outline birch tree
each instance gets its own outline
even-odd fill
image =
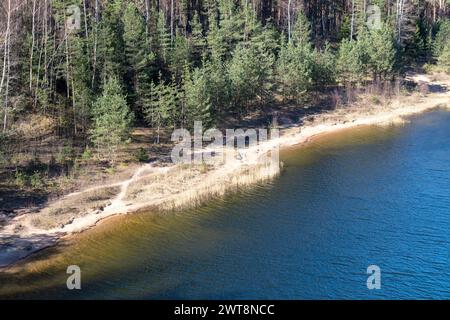
[[[7,123],[8,101],[9,88],[10,72],[10,51],[11,19],[12,9],[11,0],[7,0],[6,17],[7,15],[6,22],[6,30],[3,36],[4,37],[3,48],[3,61],[2,74],[0,82],[0,97],[1,97],[4,85],[5,86],[4,101],[3,131],[4,133],[7,128]]]

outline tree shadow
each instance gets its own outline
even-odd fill
[[[0,184],[0,213],[9,216],[7,217],[12,217],[18,214],[23,209],[29,209],[33,208],[40,207],[45,204],[48,200],[48,194],[44,192],[37,190],[30,191],[26,191],[14,189],[10,186]]]

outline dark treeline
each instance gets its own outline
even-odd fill
[[[0,96],[3,134],[7,134],[17,120],[29,114],[37,114],[54,119],[57,124],[57,134],[68,137],[76,137],[111,150],[126,140],[132,126],[145,124],[156,129],[158,142],[160,128],[192,127],[193,120],[202,120],[205,126],[215,125],[226,116],[240,117],[258,106],[279,102],[301,102],[311,91],[333,85],[357,86],[368,81],[390,81],[407,65],[418,62],[435,61],[449,68],[450,46],[449,1],[442,0],[226,0],[3,0],[0,7]]]

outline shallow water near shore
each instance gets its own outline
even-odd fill
[[[384,298],[399,299],[450,298],[450,111],[436,110],[410,118],[411,122],[403,126],[361,127],[321,136],[306,146],[284,150],[280,156],[285,165],[281,176],[270,182],[243,189],[222,199],[215,199],[200,208],[165,214],[146,213],[115,217],[61,244],[34,255],[25,262],[0,274],[0,298],[37,298],[242,299],[373,299]],[[66,268],[70,265],[79,265],[82,271],[82,290],[66,290]],[[373,263],[381,268],[381,290],[368,290],[366,268]]]

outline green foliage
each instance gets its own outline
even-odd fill
[[[85,129],[89,120],[92,104],[91,77],[91,72],[89,66],[89,55],[86,51],[87,41],[79,36],[75,36],[70,39],[72,70],[73,85],[72,89],[73,101],[75,109],[75,115],[76,122],[82,124],[83,129]],[[47,91],[43,90],[42,93],[42,98],[45,102],[48,101]]]
[[[36,171],[30,176],[30,184],[33,189],[41,189],[45,187],[45,182],[43,177],[40,172]]]
[[[90,146],[86,146],[86,147],[83,152],[81,156],[82,160],[85,160],[86,161],[92,158],[92,152],[90,148],[88,147]]]
[[[207,47],[206,37],[205,37],[203,32],[203,28],[198,16],[197,12],[195,12],[190,22],[191,31],[190,35],[188,39],[188,43],[190,56],[193,62],[196,63],[200,62],[203,55]]]
[[[351,40],[344,39],[341,43],[339,48],[337,62],[337,67],[339,78],[342,82],[353,82],[361,80],[366,70],[365,65],[367,62],[367,56],[365,51],[365,47],[363,41],[359,41]]]
[[[229,108],[230,104],[229,80],[228,79],[226,67],[222,61],[216,58],[212,58],[211,60],[205,60],[203,63],[203,67],[205,70],[205,72],[208,76],[209,84],[208,82],[209,94],[211,99],[211,103],[214,108],[217,112],[216,115],[219,116],[227,112]]]
[[[190,56],[190,52],[189,43],[187,39],[183,35],[179,35],[177,31],[174,40],[174,44],[173,49],[171,53],[171,58],[170,69],[172,73],[177,77],[179,77],[183,71],[184,65],[189,62]]]
[[[3,150],[0,149],[0,166],[5,166],[7,163],[7,158]]]
[[[175,127],[176,123],[182,116],[179,111],[179,93],[174,80],[168,84],[164,83],[160,75],[158,84],[151,83],[150,88],[150,96],[144,108],[145,118],[148,124],[157,128],[157,143],[159,143],[160,131],[161,127],[168,126]]]
[[[315,50],[314,53],[313,78],[314,85],[326,86],[325,85],[333,84],[335,82],[336,74],[336,58],[334,53],[327,42],[323,50]]]
[[[0,166],[6,165],[9,161],[11,157],[11,155],[9,151],[9,147],[11,143],[9,135],[5,132],[0,132]]]
[[[34,171],[33,174],[29,175],[23,171],[17,170],[15,173],[14,178],[14,182],[19,188],[23,189],[29,187],[33,189],[37,190],[45,188],[46,184],[44,175],[39,171]]]
[[[429,49],[431,49],[429,43],[428,44],[429,39],[428,37],[429,33],[426,26],[424,21],[420,20],[418,22],[417,20],[415,32],[413,38],[414,41],[410,49],[410,54],[417,58],[424,58],[428,53]]]
[[[335,56],[327,42],[323,50],[313,49],[311,42],[311,31],[310,24],[306,17],[301,13],[299,13],[293,30],[291,42],[281,44],[281,48],[277,63],[277,75],[282,95],[288,99],[293,99],[300,102],[308,96],[308,92],[316,85],[325,85],[334,83],[336,71],[336,61]]]
[[[146,45],[145,22],[134,3],[130,2],[126,6],[122,19],[123,29],[123,36],[125,48],[125,51],[127,58],[133,67],[137,70],[141,69],[145,66],[147,57],[146,50]]]
[[[312,50],[306,46],[297,46],[292,42],[282,46],[277,63],[277,74],[279,81],[281,91],[284,97],[288,99],[294,99],[299,102],[306,96],[307,92],[313,85],[314,59]]]
[[[116,78],[110,78],[104,86],[102,95],[97,100],[94,105],[93,112],[93,127],[90,132],[91,141],[96,145],[99,150],[106,150],[112,161],[114,161],[116,150],[127,141],[129,137],[132,123],[134,119],[134,115],[130,110],[120,87],[119,82]]]
[[[66,145],[61,149],[60,150],[58,154],[57,153],[56,161],[61,164],[66,165],[73,163],[74,158],[75,154],[75,150],[70,145]]]
[[[233,0],[223,0],[219,2],[219,24],[211,23],[207,39],[211,56],[216,60],[224,61],[229,59],[237,44],[243,40],[244,35],[243,31],[244,21],[242,12],[238,10]]]
[[[203,128],[209,128],[212,124],[212,109],[209,82],[209,78],[206,68],[196,68],[190,73],[189,67],[185,67],[183,78],[184,106],[186,110],[184,125],[191,129],[195,121],[202,121]]]
[[[272,80],[272,70],[274,63],[274,56],[266,51],[261,51],[254,47],[247,48],[239,46],[234,52],[232,58],[226,67],[230,85],[230,89],[231,105],[233,109],[239,112],[244,113],[247,107],[257,98],[263,100],[270,93]]]
[[[14,182],[19,188],[23,188],[27,185],[28,181],[28,177],[27,176],[24,172],[20,171],[16,171],[15,174],[15,178]]]
[[[393,1],[390,6],[382,0],[335,3],[331,1],[313,1],[306,6],[291,2],[292,35],[290,40],[283,34],[287,26],[287,2],[268,1],[264,2],[236,0],[175,1],[172,14],[171,2],[111,0],[85,3],[80,0],[40,1],[33,16],[33,1],[24,1],[17,9],[18,23],[12,24],[11,51],[10,72],[4,80],[1,99],[8,116],[7,130],[14,127],[10,124],[28,113],[39,112],[56,123],[56,132],[78,141],[88,134],[97,148],[112,155],[128,138],[134,114],[139,124],[143,119],[159,133],[168,128],[192,126],[194,120],[200,120],[208,127],[232,115],[242,116],[259,107],[277,102],[279,92],[284,98],[301,102],[314,91],[337,82],[356,85],[372,79],[376,81],[391,78],[400,62],[422,61],[430,57],[431,49],[438,64],[448,71],[450,32],[450,22],[443,12],[434,12],[426,1],[404,1],[400,25]],[[65,25],[68,4],[86,7],[87,17],[81,9],[81,29],[68,31]],[[367,8],[370,4],[380,6],[383,26],[380,30],[366,28]],[[72,164],[75,156],[65,156],[63,149],[58,161],[66,165]],[[8,103],[6,107],[6,84],[9,80]],[[81,157],[91,158],[90,152],[87,148]],[[2,147],[3,159],[10,153]],[[351,26],[354,34],[350,40]]]
[[[124,74],[124,54],[123,24],[121,20],[121,13],[123,6],[123,0],[112,0],[107,2],[104,10],[102,13],[102,19],[99,27],[98,44],[98,55],[101,59],[101,77],[103,84],[107,81],[109,77],[118,77]]]
[[[149,156],[147,152],[144,148],[141,147],[137,152],[135,155],[137,161],[142,162],[147,162],[149,160]]]
[[[395,47],[393,34],[391,30],[385,25],[381,29],[377,29],[373,30],[369,33],[369,38],[367,42],[368,67],[373,74],[375,79],[380,78],[385,78],[392,73],[394,67],[396,55],[396,51]]]
[[[368,31],[361,31],[358,35],[357,40],[343,40],[339,49],[337,61],[337,68],[340,80],[343,82],[361,82],[370,71],[373,75],[374,79],[385,78],[393,73],[396,56],[396,51],[392,31],[385,25],[381,28]]]
[[[158,56],[160,60],[163,64],[168,64],[170,56],[171,44],[170,34],[169,33],[166,26],[166,17],[164,11],[160,11],[157,19],[156,34],[156,49]]]
[[[433,45],[433,53],[435,57],[439,57],[447,44],[450,42],[450,21],[448,20],[444,20],[438,23],[438,31],[436,34],[435,39]]]
[[[305,15],[301,12],[299,12],[298,16],[297,14],[297,19],[294,26],[292,34],[292,42],[297,46],[302,46],[310,48],[311,46],[311,29],[310,24],[308,20]]]
[[[128,3],[125,10],[122,20],[124,28],[123,36],[125,49],[126,63],[126,84],[129,102],[136,108],[133,109],[139,112],[144,104],[146,83],[148,82],[150,65],[155,58],[154,54],[149,51],[149,44],[146,37],[146,32],[145,21],[143,17],[139,12],[136,6],[132,3]]]
[[[450,42],[448,42],[443,48],[438,58],[438,65],[444,69],[444,71],[450,74]]]
[[[343,19],[343,21],[340,27],[338,35],[339,40],[341,41],[345,39],[349,39],[350,38],[351,28],[351,24],[350,17],[349,15],[345,15]]]

